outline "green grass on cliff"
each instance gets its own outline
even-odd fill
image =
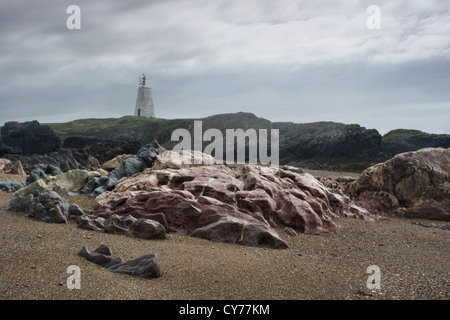
[[[395,129],[397,130],[392,130],[387,133],[383,136],[383,141],[384,141],[401,138],[405,138],[413,136],[428,135],[428,134],[419,130],[407,129]]]
[[[66,123],[54,123],[48,124],[55,132],[59,136],[63,138],[82,136],[83,137],[95,137],[105,139],[110,139],[125,138],[130,139],[133,135],[137,138],[134,140],[150,139],[157,136],[166,130],[175,129],[188,121],[192,121],[192,119],[176,119],[172,120],[153,118],[140,118],[132,116],[125,116],[120,118],[111,118],[99,119],[95,118],[74,120]]]

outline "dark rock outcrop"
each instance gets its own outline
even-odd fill
[[[0,191],[9,192],[14,192],[26,186],[26,184],[25,182],[13,181],[5,180],[7,181],[0,181]]]
[[[46,180],[49,176],[57,176],[57,175],[62,173],[62,171],[57,166],[50,164],[37,164],[33,166],[33,168],[30,173],[27,177],[26,182],[28,184],[32,183],[38,180],[41,180],[45,182]]]
[[[123,141],[115,140],[103,139],[92,137],[69,137],[64,140],[63,144],[63,148],[82,150],[96,158],[100,163],[103,163],[114,158],[119,155],[126,154],[135,154],[139,151],[140,147],[139,143],[135,141]]]
[[[90,252],[87,248],[83,246],[78,255],[89,261],[93,262],[116,273],[121,273],[148,278],[157,278],[161,276],[161,268],[156,254],[152,253],[146,254],[134,259],[126,261],[119,257],[113,257],[108,254],[112,252],[108,247],[106,250],[107,254],[98,253],[96,254]],[[94,252],[98,251],[105,252],[105,244],[100,251],[98,247]]]
[[[382,137],[376,130],[364,128],[356,124],[346,124],[331,122],[297,123],[287,122],[274,122],[258,117],[251,113],[240,112],[215,115],[201,119],[203,132],[212,128],[220,130],[225,138],[226,129],[242,130],[253,129],[257,130],[262,129],[279,129],[280,137],[280,164],[288,164],[311,169],[317,169],[361,172],[372,165],[385,161],[400,152],[417,150],[426,147],[450,147],[449,143],[450,135],[430,135],[410,130],[396,130],[387,134]],[[127,141],[132,144],[138,141],[142,146],[156,139],[168,149],[172,149],[179,141],[171,141],[171,135],[175,129],[187,129],[193,137],[194,125],[194,119],[182,119],[153,121],[137,120],[132,117],[124,117],[119,119],[95,119],[95,121],[77,120],[67,124],[59,133],[61,137],[78,135],[81,129],[88,136],[92,138],[100,138]],[[211,143],[205,141],[201,151]],[[99,124],[106,127],[104,130],[98,130]],[[55,130],[62,126],[54,126]]]
[[[6,210],[12,211],[23,212],[27,213],[27,217],[33,218],[47,222],[56,223],[67,223],[69,218],[73,217],[75,218],[80,215],[89,213],[75,204],[70,204],[63,198],[56,193],[57,192],[49,192],[41,193],[37,192],[33,195],[21,196],[11,199]]]
[[[87,170],[97,170],[99,167],[92,162],[92,157],[86,151],[79,149],[67,149],[61,148],[56,151],[45,154],[19,155],[4,155],[4,157],[13,161],[20,161],[26,173],[30,173],[36,165],[51,165],[58,168],[63,172],[76,169]]]
[[[0,156],[6,154],[19,154],[24,155],[39,154],[43,154],[55,151],[60,147],[60,140],[49,126],[45,125],[41,125],[38,121],[32,121],[23,123],[15,122],[7,122],[1,129]]]
[[[331,122],[320,122],[301,124],[278,122],[273,124],[273,127],[280,130],[280,163],[313,169],[326,169],[352,171],[360,171],[375,163],[382,156],[380,153],[381,149],[382,137],[377,130],[371,129],[367,129],[356,124],[349,125]]]
[[[34,207],[34,203],[33,200],[34,198],[32,194],[22,197],[16,197],[10,200],[7,208],[5,209],[9,211],[20,212],[28,213],[32,211]]]
[[[430,134],[417,130],[396,129],[398,130],[393,130],[384,135],[382,139],[382,152],[388,156],[389,158],[401,153],[412,151],[416,151],[420,149],[432,147],[437,148],[437,147],[450,148],[450,135],[446,134]]]

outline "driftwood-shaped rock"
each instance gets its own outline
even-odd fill
[[[84,245],[78,254],[78,255],[91,262],[95,263],[116,273],[121,273],[148,278],[157,278],[161,276],[161,268],[156,254],[152,253],[146,254],[139,257],[138,258],[125,261],[120,257],[113,257],[109,255],[113,252],[104,244],[93,252],[105,252],[95,254],[90,252]]]

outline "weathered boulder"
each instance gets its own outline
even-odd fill
[[[11,170],[13,166],[11,161],[8,159],[0,158],[0,173],[9,173]]]
[[[52,190],[57,192],[61,194],[67,194],[68,192],[72,192],[77,193],[81,191],[89,181],[93,178],[98,178],[106,175],[108,173],[104,170],[100,169],[95,171],[79,170],[70,170],[66,172],[59,174],[55,176],[51,176],[47,177],[46,182],[47,186]]]
[[[34,206],[33,200],[34,198],[32,194],[30,194],[26,196],[19,196],[14,198],[10,200],[8,206],[5,210],[16,212],[24,212],[26,213],[31,212]]]
[[[115,169],[125,160],[133,156],[132,154],[122,154],[124,155],[119,155],[110,160],[109,160],[102,164],[102,167],[104,170],[111,171]]]
[[[107,176],[106,182],[102,185],[98,186],[91,194],[92,197],[95,197],[102,193],[106,191],[112,190],[119,180],[124,177],[129,177],[136,173],[141,172],[146,168],[152,166],[158,154],[166,150],[165,148],[159,145],[157,141],[148,144],[139,150],[137,154],[123,161],[117,168],[110,172]]]
[[[27,212],[27,216],[48,222],[61,223],[67,223],[69,216],[69,203],[55,192],[51,192],[39,194],[38,192],[34,195],[30,195],[23,197],[18,197],[11,199],[7,210]]]
[[[88,162],[91,167],[95,169],[101,169],[101,166],[97,158],[96,158],[89,154],[88,157]]]
[[[243,182],[235,177],[235,172],[224,165],[213,165],[184,168],[179,170],[177,175],[172,178],[171,188],[174,189],[188,191],[196,197],[199,197],[200,195],[207,196],[220,200],[221,202],[231,204],[236,202],[236,197],[235,192],[238,191],[243,190]]]
[[[14,192],[22,188],[26,187],[26,183],[25,182],[13,181],[5,180],[7,181],[1,181],[0,184],[0,190],[6,192]]]
[[[17,175],[21,177],[25,177],[26,175],[25,171],[24,170],[20,161],[16,161],[14,165],[13,164],[9,159],[0,158],[0,173],[10,174]]]
[[[51,165],[38,165],[29,176],[27,180],[28,185],[20,190],[16,191],[15,196],[24,196],[28,194],[33,194],[35,191],[44,192],[54,191],[61,194],[78,193],[82,191],[91,179],[96,178],[101,178],[107,174],[106,170],[100,169],[95,171],[79,170],[70,170],[61,174],[59,169]]]
[[[293,229],[289,227],[285,227],[283,231],[289,235],[292,236],[298,236],[298,233]]]
[[[14,197],[21,197],[34,194],[36,191],[41,193],[48,192],[52,191],[52,190],[43,180],[39,179],[18,190],[14,192]]]
[[[333,223],[323,210],[320,204],[311,199],[308,201],[307,196],[300,192],[296,194],[292,193],[283,194],[280,199],[283,203],[279,209],[278,209],[276,217],[280,220],[282,224],[289,226],[304,233],[311,234],[317,234],[329,231],[337,231],[338,229],[337,225]],[[312,204],[316,204],[317,205],[313,208]]]
[[[402,207],[412,209],[423,202],[434,201],[435,206],[450,199],[450,149],[438,148],[427,148],[416,151],[399,154],[383,163],[378,164],[369,168],[362,173],[359,178],[350,185],[350,191],[353,198],[369,210],[376,210],[389,213],[395,213]],[[437,219],[436,210],[430,208],[430,217]],[[426,206],[420,208],[421,215],[426,216]]]
[[[68,213],[69,217],[73,217],[77,218],[81,216],[85,216],[90,215],[91,212],[90,211],[85,209],[79,205],[77,204],[70,204],[69,207]]]
[[[143,218],[138,219],[131,216],[123,216],[113,215],[104,221],[104,230],[108,233],[120,234],[135,237],[146,239],[166,239],[166,230],[163,225],[158,222],[154,220]]]
[[[46,181],[49,176],[55,176],[61,174],[62,172],[58,167],[51,164],[37,164],[33,166],[32,170],[28,176],[26,180],[27,184],[30,184],[38,180]]]
[[[65,199],[61,197],[55,192],[49,192],[40,194],[36,197],[34,195],[34,206],[31,212],[28,213],[27,217],[35,218],[46,222],[61,223],[67,223],[69,216],[69,203]]]
[[[399,214],[405,217],[410,218],[431,219],[435,220],[450,221],[450,201],[448,200],[442,202],[430,201],[423,202],[412,207],[408,208],[402,208],[399,210]]]
[[[105,176],[98,177],[94,177],[88,181],[84,187],[80,191],[81,194],[91,194],[100,186],[104,185],[108,179],[108,175],[103,175]]]
[[[55,192],[51,191],[50,192],[29,194],[25,196],[19,196],[11,199],[6,210],[12,211],[23,212],[27,213],[27,217],[38,219],[46,222],[61,223],[67,223],[69,218],[73,217],[75,218],[81,215],[90,213],[76,204],[70,204]]]
[[[266,246],[277,249],[287,248],[288,244],[278,236],[274,230],[269,225],[261,223],[250,223],[245,219],[241,219],[230,215],[222,217],[215,222],[209,224],[204,227],[196,228],[191,234],[190,236],[208,239],[212,241],[233,243],[255,247]]]
[[[11,169],[9,173],[12,174],[18,175],[22,177],[26,177],[27,176],[20,161],[17,161],[14,165],[12,169]]]
[[[215,159],[211,156],[195,150],[181,150],[177,152],[167,150],[158,155],[154,164],[152,168],[157,170],[164,169],[178,169],[187,167],[207,165],[211,165],[215,164]]]
[[[350,185],[358,178],[354,177],[342,176],[344,177],[316,177],[316,179],[322,183],[325,187],[333,189],[338,189],[342,190],[345,194],[350,195]]]
[[[77,227],[84,229],[96,231],[104,231],[105,222],[104,218],[91,215],[82,215],[77,217]]]
[[[161,276],[161,268],[156,254],[152,253],[146,254],[134,259],[126,261],[119,257],[114,257],[110,256],[109,252],[113,252],[109,248],[107,254],[98,253],[96,254],[91,253],[84,245],[78,254],[78,255],[86,259],[110,270],[116,273],[121,273],[148,278],[157,278]],[[98,247],[94,252],[98,251],[102,252],[106,250],[102,247],[101,251]]]

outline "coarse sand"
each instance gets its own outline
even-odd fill
[[[413,222],[437,222],[420,219],[389,218],[378,222],[371,222],[349,218],[336,219],[337,224],[343,227],[341,231],[317,235],[307,235],[289,236],[280,228],[275,231],[290,244],[290,248],[283,250],[250,247],[226,243],[221,243],[170,233],[166,240],[147,240],[80,229],[73,220],[66,224],[47,223],[25,217],[25,213],[0,210],[0,299],[7,300],[91,299],[202,300],[281,300],[403,299],[436,299],[449,300],[450,260],[450,231],[436,228],[426,228]],[[114,273],[77,255],[83,245],[92,251],[102,243],[106,244],[119,256],[126,260],[148,253],[156,253],[161,266],[162,277],[154,279],[149,279]],[[66,269],[73,264],[80,268],[81,289],[69,289],[66,282],[70,275]],[[380,268],[380,289],[367,289],[367,279],[374,274],[367,270],[373,264]],[[95,201],[84,195],[65,198],[72,203],[77,203],[87,209],[92,209]],[[0,191],[0,207],[4,209],[13,195]]]

